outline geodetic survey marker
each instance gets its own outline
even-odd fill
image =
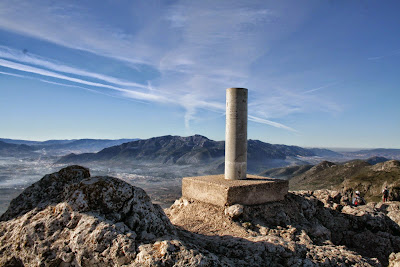
[[[215,175],[195,177],[185,177],[182,181],[182,196],[186,198],[221,206],[237,204],[248,205],[255,205],[275,201],[283,200],[288,191],[288,181],[252,175],[247,175],[247,124],[248,90],[244,88],[228,88],[226,91],[226,124],[225,157],[225,171],[224,175]]]

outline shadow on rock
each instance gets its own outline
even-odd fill
[[[372,203],[368,205],[355,207],[348,205],[347,201],[339,192],[326,190],[312,191],[293,192],[288,194],[284,201],[256,206],[245,206],[242,216],[236,221],[243,222],[248,222],[253,231],[260,233],[268,233],[272,231],[281,231],[286,229],[296,233],[302,232],[308,236],[313,244],[320,246],[329,245],[344,246],[366,257],[377,258],[384,266],[388,265],[390,253],[400,252],[400,227],[396,219],[399,209],[398,203],[386,204],[380,204]],[[388,212],[392,210],[397,212]]]
[[[358,251],[350,249],[344,245],[336,244],[331,241],[332,234],[329,229],[311,218],[320,210],[302,196],[290,194],[285,201],[253,206],[244,206],[241,215],[235,214],[235,219],[231,218],[227,208],[212,205],[182,198],[174,203],[166,212],[172,223],[180,229],[181,239],[186,240],[205,248],[225,261],[226,264],[236,266],[351,266],[381,266],[380,262],[371,255],[360,255]],[[303,204],[306,210],[315,208],[314,212],[309,211],[307,216],[297,208]],[[382,259],[387,261],[387,257]]]

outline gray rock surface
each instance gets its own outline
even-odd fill
[[[391,267],[400,267],[400,253],[392,253],[389,258],[390,260],[390,261],[388,266]]]
[[[291,192],[283,201],[255,206],[227,207],[233,211],[225,213],[225,208],[181,198],[165,212],[157,205],[153,205],[145,192],[118,179],[110,177],[91,177],[88,169],[78,166],[71,166],[46,176],[28,188],[10,204],[9,209],[0,217],[0,266],[382,266],[398,266],[400,249],[399,202],[375,203],[358,207],[347,206],[348,199],[335,191],[322,190],[311,192]]]
[[[236,205],[233,205],[226,207],[224,213],[230,217],[232,218],[236,218],[242,215],[243,213],[244,206],[239,204],[234,204]]]
[[[216,244],[212,246],[208,245],[208,250],[219,256],[234,253],[223,248],[230,247],[235,247],[235,256],[229,258],[233,265],[245,265],[245,261],[255,265],[261,265],[263,261],[272,266],[276,265],[291,266],[351,266],[386,266],[392,261],[399,260],[392,253],[400,252],[399,202],[377,203],[356,207],[350,206],[346,197],[335,191],[325,190],[290,192],[284,201],[254,206],[245,206],[241,215],[233,219],[224,213],[226,209],[220,208],[197,202],[189,202],[189,205],[174,205],[166,211],[173,224],[180,226],[190,232],[197,233],[200,237],[192,237],[193,242],[201,242]],[[253,255],[253,259],[247,259],[245,255]],[[269,258],[272,251],[276,257]]]
[[[210,259],[196,250],[187,247],[180,242],[173,239],[176,235],[175,228],[158,205],[153,205],[144,190],[130,185],[118,179],[110,177],[90,177],[89,170],[79,166],[71,166],[46,176],[25,190],[22,194],[12,201],[8,210],[0,217],[0,266],[121,266],[127,264],[131,266],[156,265],[167,265],[172,263],[178,266],[197,266],[203,262],[210,263]]]

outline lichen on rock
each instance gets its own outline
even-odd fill
[[[202,242],[214,245],[208,245],[208,250],[221,258],[231,252],[223,248],[234,246],[242,252],[229,259],[235,265],[246,265],[242,260],[248,255],[255,256],[250,260],[254,266],[262,266],[263,262],[269,266],[348,266],[352,265],[361,266],[375,266],[388,265],[391,258],[398,260],[392,253],[400,252],[400,229],[398,221],[399,204],[395,202],[387,203],[383,205],[374,203],[367,205],[355,207],[348,205],[347,198],[336,191],[326,190],[290,192],[283,201],[251,206],[244,206],[240,216],[232,218],[226,211],[230,207],[224,208],[193,201],[188,206],[180,205],[184,200],[178,201],[166,212],[173,223],[200,236],[192,237],[193,242]],[[275,256],[270,258],[272,252]]]
[[[175,228],[158,205],[153,205],[145,191],[116,178],[110,177],[91,177],[88,169],[78,166],[70,166],[55,173],[44,176],[41,180],[26,189],[22,194],[12,201],[9,208],[0,218],[0,266],[14,265],[31,266],[104,266],[141,265],[143,254],[150,254],[157,249],[152,245],[163,240],[172,240],[176,234]],[[203,261],[208,258],[197,251],[197,257],[194,252],[185,248],[180,242],[176,251],[166,250],[164,255],[167,259],[173,258],[178,262],[186,260],[180,257],[192,257]],[[157,262],[155,258],[145,262]]]
[[[377,203],[356,207],[348,206],[348,199],[336,191],[325,190],[290,192],[283,201],[253,206],[234,205],[225,208],[182,198],[164,212],[158,205],[153,205],[145,191],[116,178],[103,176],[91,177],[88,169],[78,166],[70,166],[55,173],[44,176],[41,180],[26,189],[22,194],[12,201],[8,210],[0,218],[0,266],[379,266],[384,265],[399,266],[400,238],[399,214],[400,206],[399,202]]]

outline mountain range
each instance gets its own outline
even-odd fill
[[[351,152],[342,153],[348,157],[357,158],[369,158],[375,156],[383,157],[387,158],[400,160],[400,149],[389,149],[380,148],[376,149],[367,149]]]
[[[96,152],[101,150],[105,148],[136,140],[139,139],[118,139],[114,140],[106,139],[85,139],[63,140],[32,141],[27,140],[5,139],[0,139],[0,151],[2,151],[2,155],[14,155],[12,154],[18,151],[23,152],[28,152],[39,151],[39,149],[41,153],[47,153],[59,155],[64,155],[73,152],[77,153],[92,152]]]
[[[200,135],[196,135],[187,137],[174,136],[168,135],[169,136],[156,137],[144,140],[138,140],[107,148],[95,153],[71,154],[61,157],[57,163],[84,163],[97,161],[118,162],[149,162],[154,163],[183,165],[188,164],[210,164],[216,166],[219,171],[223,171],[225,145],[225,141],[214,141]],[[266,143],[256,140],[248,140],[248,169],[252,171],[256,171],[269,166],[281,166],[288,165],[287,160],[296,161],[296,157],[309,157],[316,156],[316,153],[311,150],[296,146],[276,145]]]
[[[119,167],[132,166],[132,164],[154,164],[174,166],[185,166],[194,165],[201,166],[205,172],[216,173],[222,173],[224,168],[224,151],[225,145],[224,141],[214,141],[200,135],[185,137],[170,135],[141,140],[137,139],[120,139],[116,140],[100,139],[57,140],[35,141],[8,139],[0,139],[0,156],[30,156],[37,157],[38,154],[51,156],[58,164],[81,163],[96,163],[101,162],[110,167]],[[266,143],[258,140],[248,140],[248,172],[253,173],[266,172],[262,175],[284,175],[286,171],[280,174],[281,170],[265,170],[269,169],[295,165],[298,166],[316,164],[324,160],[335,162],[343,162],[353,159],[363,159],[375,156],[375,161],[370,164],[378,163],[385,154],[387,159],[400,159],[400,149],[375,149],[341,153],[327,149],[317,148],[305,148],[301,147]],[[295,176],[306,170],[305,167],[291,167],[288,178]]]
[[[16,144],[8,143],[1,141],[0,142],[0,156],[11,156],[9,155],[17,156],[21,156],[28,155],[34,152],[35,149],[33,147],[23,144]]]

